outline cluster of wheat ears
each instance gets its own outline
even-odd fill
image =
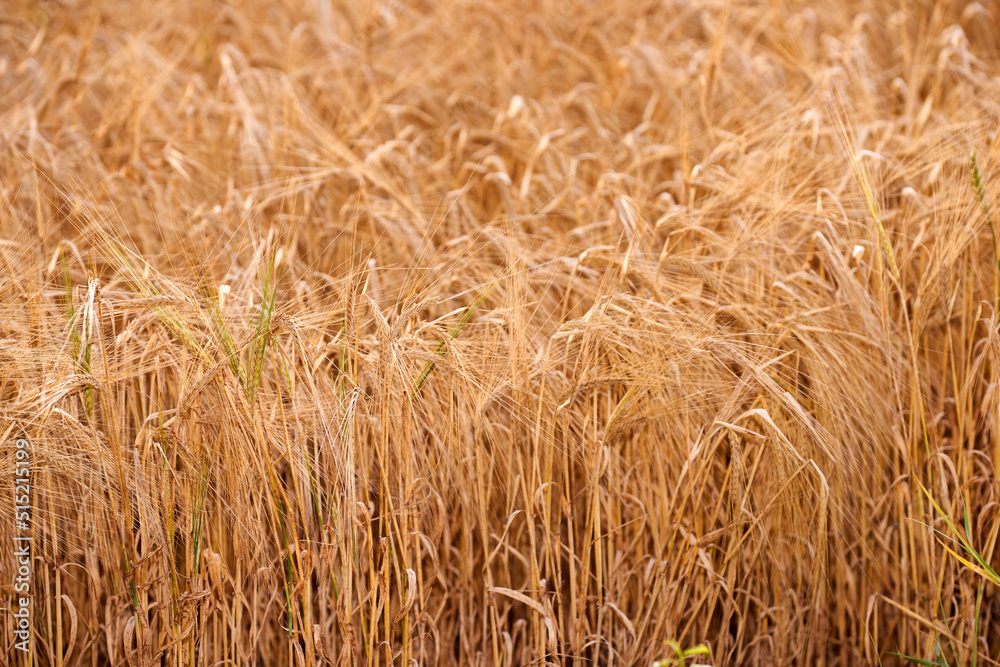
[[[397,664],[729,665],[996,664],[1000,657],[1000,580],[992,567],[1000,526],[1000,279],[991,205],[1000,193],[998,6],[913,0],[827,3],[708,0],[572,0],[47,2],[8,0],[0,18],[0,440],[0,663],[21,667]],[[15,440],[31,443],[32,650],[18,651],[14,630]]]

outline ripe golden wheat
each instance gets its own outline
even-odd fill
[[[645,665],[695,646],[687,660],[718,665],[890,665],[907,656],[955,665],[1000,661],[1000,596],[988,575],[1000,529],[1000,317],[990,203],[1000,194],[998,6],[990,4],[846,2],[647,2],[279,0],[61,3],[9,0],[0,19],[0,577],[5,597],[0,664],[95,665],[559,664]],[[30,441],[33,491],[33,651],[18,652],[12,626],[15,440]],[[958,545],[958,530],[987,568]]]

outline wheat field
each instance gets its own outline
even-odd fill
[[[15,666],[630,665],[996,665],[1000,659],[1000,579],[993,568],[1000,525],[1000,266],[993,223],[1000,220],[1000,7],[993,3],[554,0],[259,0],[150,2],[5,0],[0,25],[0,664]]]

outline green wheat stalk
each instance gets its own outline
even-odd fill
[[[1000,576],[972,544],[972,537],[971,522],[968,511],[963,498],[964,522],[964,531],[959,529],[939,505],[928,490],[918,481],[921,490],[944,520],[950,531],[956,535],[964,555],[960,554],[950,547],[937,535],[938,541],[944,549],[968,568],[996,585],[1000,585]],[[944,535],[939,531],[935,530],[940,535]]]
[[[451,333],[448,341],[441,341],[436,350],[436,356],[443,357],[446,351],[448,342],[455,340],[477,311],[491,294],[500,281],[499,277],[488,288],[481,292],[471,304],[464,309],[462,316],[456,324]],[[436,362],[428,362],[422,370],[410,394],[411,399],[420,391],[429,376],[436,366]]]
[[[977,200],[990,228],[995,262],[997,266],[998,276],[1000,276],[1000,252],[998,252],[997,239],[995,228],[991,213],[991,208],[984,184],[979,165],[977,153],[972,151],[970,161],[970,168],[973,185]],[[1000,309],[1000,282],[998,282],[997,293],[997,305]]]
[[[247,375],[246,395],[249,403],[253,406],[260,384],[266,350],[272,342],[271,329],[271,321],[273,317],[277,286],[275,258],[272,254],[263,278],[262,290],[263,298],[257,320]]]

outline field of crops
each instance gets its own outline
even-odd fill
[[[688,0],[179,0],[175,2],[7,0],[0,12],[0,665],[34,666],[621,665],[995,665],[1000,658],[1000,266],[994,224],[1000,224],[1000,8],[992,2]]]

